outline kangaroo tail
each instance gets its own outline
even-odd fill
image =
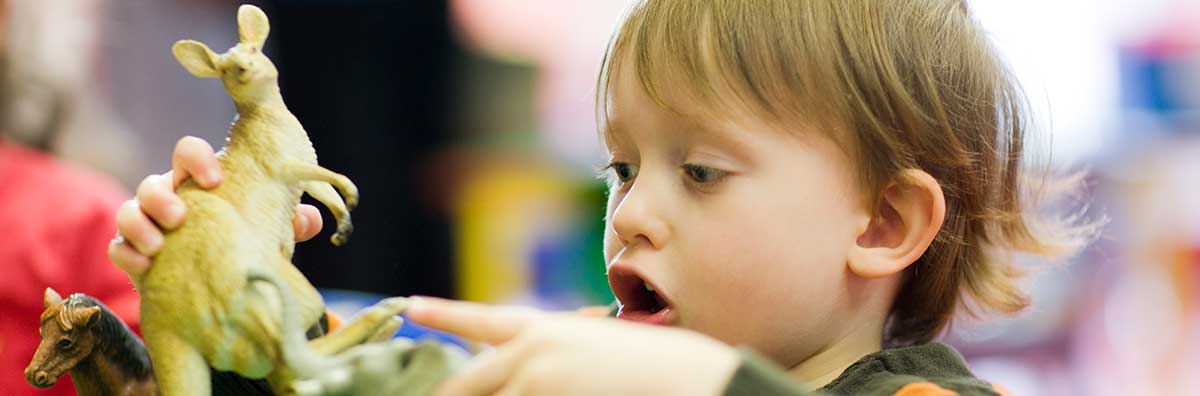
[[[308,341],[302,320],[301,306],[297,304],[293,292],[286,281],[277,274],[268,272],[258,273],[250,273],[248,278],[251,282],[260,281],[273,285],[278,290],[281,301],[281,346],[280,351],[283,362],[301,378],[311,378],[326,370],[337,366],[336,360],[331,357],[325,356],[314,350],[308,345]]]

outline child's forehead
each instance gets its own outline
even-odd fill
[[[745,100],[747,93],[735,88],[740,85],[724,82],[730,76],[713,76],[699,80],[688,79],[684,71],[676,68],[679,64],[647,62],[639,62],[637,54],[624,50],[609,60],[607,79],[602,79],[598,100],[601,119],[600,127],[603,143],[607,146],[628,142],[633,133],[653,133],[657,136],[690,141],[703,141],[720,147],[743,148],[767,134],[784,134],[807,139],[814,132],[827,132],[829,120],[812,118],[811,114],[779,113],[757,101]]]
[[[767,124],[768,120],[741,107],[725,105],[698,96],[695,87],[684,87],[678,82],[670,81],[671,77],[660,74],[641,74],[628,63],[621,72],[614,75],[611,87],[606,91],[608,104],[605,114],[606,128],[614,134],[628,133],[631,128],[644,128],[651,125],[674,130],[688,131],[692,134],[707,135],[721,134],[734,129],[747,129],[752,126]],[[652,92],[650,86],[671,87]]]
[[[632,109],[627,112],[613,112],[611,117],[602,129],[604,144],[611,151],[615,149],[633,147],[649,142],[674,144],[692,146],[700,145],[718,149],[740,158],[749,158],[765,144],[781,136],[800,137],[803,133],[789,131],[756,118],[729,114],[703,116],[695,116],[685,113],[679,113],[663,107],[652,106]]]

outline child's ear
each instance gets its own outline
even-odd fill
[[[848,257],[850,268],[857,275],[868,278],[877,278],[899,273],[921,257],[937,235],[945,220],[946,204],[940,184],[929,174],[920,170],[908,169],[897,175],[882,191],[876,212],[857,240]]]
[[[239,7],[237,20],[238,20],[239,43],[251,45],[261,48],[266,41],[269,31],[269,22],[265,13],[259,8],[252,5],[246,4]]]
[[[204,44],[193,40],[180,40],[173,45],[172,52],[180,64],[193,75],[200,78],[217,77],[221,74],[216,65],[216,61],[217,55],[213,52]]]

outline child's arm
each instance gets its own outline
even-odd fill
[[[783,368],[748,349],[736,349],[694,332],[673,328],[657,327],[575,314],[552,314],[526,308],[504,307],[421,298],[407,312],[409,319],[417,323],[497,346],[496,350],[478,357],[468,370],[453,377],[442,386],[438,394],[462,396],[499,394],[514,395],[552,395],[637,394],[703,396],[811,396],[833,394],[922,396],[979,395],[995,396],[1001,393],[989,384],[951,370],[941,374],[931,373],[930,378],[892,373],[892,362],[866,359],[852,366],[826,390],[813,391],[796,382]],[[897,357],[901,360],[921,360],[936,355],[914,354]]]

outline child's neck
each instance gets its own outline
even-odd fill
[[[789,368],[789,373],[792,377],[813,388],[820,388],[831,382],[839,376],[851,365],[866,355],[882,350],[882,335],[880,326],[867,325],[852,329],[849,333],[829,344],[808,358]]]

